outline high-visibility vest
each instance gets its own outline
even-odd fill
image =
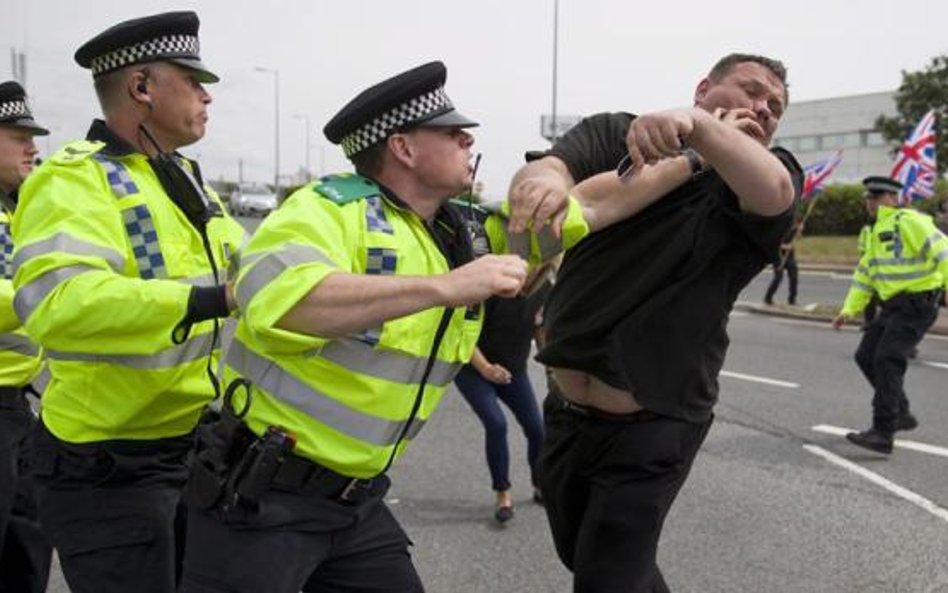
[[[9,227],[10,221],[8,212],[4,209],[0,209],[0,387],[20,387],[26,385],[40,372],[42,365],[42,355],[40,347],[28,337],[13,309],[14,291],[12,279],[13,275],[13,242]]]
[[[46,425],[58,438],[72,443],[116,439],[152,439],[184,435],[193,429],[204,406],[214,395],[206,370],[213,345],[213,320],[195,323],[186,342],[174,344],[171,331],[184,319],[192,286],[213,286],[216,282],[199,233],[165,192],[143,154],[107,151],[103,142],[79,141],[67,144],[32,173],[21,189],[19,203],[12,226],[16,247],[14,258],[15,310],[30,336],[45,348],[52,377],[44,396],[41,414]],[[229,258],[239,249],[244,232],[239,224],[225,214],[210,221],[206,231],[217,269],[226,271]]]
[[[460,367],[470,359],[482,325],[481,307],[454,308],[428,377],[424,373],[445,308],[433,308],[395,319],[345,338],[327,339],[277,328],[277,322],[321,281],[335,271],[363,274],[424,276],[448,273],[450,266],[421,217],[385,195],[373,182],[359,176],[334,176],[299,190],[261,224],[241,256],[236,292],[243,313],[224,367],[227,382],[241,376],[253,384],[246,422],[258,434],[276,425],[296,435],[295,453],[349,477],[366,478],[382,472],[424,426]],[[517,252],[536,262],[576,243],[589,231],[577,203],[572,200],[561,240],[546,231],[537,236],[506,234],[502,206],[497,215],[481,212],[491,252]],[[455,228],[454,232],[468,232],[469,228]],[[453,210],[456,221],[464,214]]]
[[[948,277],[948,238],[936,228],[930,216],[911,209],[880,206],[875,221],[865,239],[865,250],[853,275],[852,282],[841,311],[845,315],[854,316],[862,312],[875,292],[884,303],[897,294],[922,292],[945,287]]]

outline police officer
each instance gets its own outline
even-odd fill
[[[482,322],[480,302],[492,295],[514,296],[521,288],[528,267],[518,255],[486,255],[474,260],[473,246],[488,241],[493,252],[515,251],[535,262],[577,242],[588,230],[577,202],[571,199],[559,214],[566,217],[559,237],[547,226],[534,235],[508,233],[501,215],[487,216],[482,227],[468,219],[469,209],[446,202],[472,185],[470,119],[456,111],[444,90],[446,68],[433,61],[376,84],[349,101],[323,129],[329,141],[342,145],[358,174],[326,177],[296,192],[260,226],[242,255],[236,290],[243,314],[227,359],[226,376],[250,382],[250,398],[235,397],[255,442],[223,480],[199,478],[218,454],[200,449],[191,484],[209,484],[211,491],[195,493],[204,503],[191,505],[182,592],[222,591],[293,593],[300,591],[422,591],[422,587],[408,553],[408,539],[382,500],[390,484],[385,472],[426,423],[444,391],[475,347]]]
[[[0,591],[42,592],[46,589],[52,550],[37,521],[34,496],[28,474],[27,435],[35,420],[24,390],[42,367],[42,357],[38,346],[28,338],[13,310],[12,258],[13,244],[9,229],[10,217],[17,206],[17,192],[22,182],[32,170],[37,153],[33,137],[50,133],[35,122],[28,106],[24,89],[17,81],[0,82],[0,239],[0,367]]]
[[[897,181],[883,176],[870,176],[863,180],[867,209],[874,222],[866,238],[866,248],[854,273],[852,283],[839,315],[833,320],[833,327],[839,329],[845,321],[860,314],[876,293],[882,309],[865,329],[855,357],[858,366],[874,389],[872,426],[867,430],[848,434],[847,439],[856,445],[886,454],[892,453],[894,433],[899,430],[911,430],[917,426],[917,419],[911,414],[903,386],[907,358],[936,319],[948,277],[948,238],[937,229],[930,217],[909,208],[899,208],[899,193],[903,186]]]
[[[85,140],[70,142],[44,162],[23,187],[20,205],[13,220],[16,313],[31,336],[46,349],[52,378],[44,396],[41,420],[35,435],[35,468],[40,518],[58,552],[65,578],[73,592],[169,592],[175,590],[175,557],[182,552],[175,531],[179,496],[187,477],[185,460],[199,416],[214,394],[210,373],[217,355],[218,319],[227,316],[232,306],[222,273],[242,239],[242,228],[224,214],[217,197],[204,185],[199,166],[174,151],[203,137],[211,98],[203,85],[218,80],[201,62],[198,51],[198,18],[193,12],[175,12],[131,20],[111,27],[81,46],[74,56],[79,65],[91,70],[105,120],[94,120]]]

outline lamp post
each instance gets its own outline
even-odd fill
[[[557,81],[558,59],[558,12],[559,0],[554,0],[553,46],[553,51],[552,94],[552,134],[551,143],[555,144],[558,136],[557,115]]]
[[[275,146],[274,185],[274,193],[279,197],[279,160],[280,150],[279,117],[279,73],[278,69],[256,66],[255,71],[272,73],[274,78],[275,117]]]
[[[308,182],[312,177],[310,154],[310,126],[311,122],[310,117],[306,114],[294,114],[292,118],[304,120],[305,124],[305,167],[307,178]]]

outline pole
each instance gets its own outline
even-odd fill
[[[552,96],[551,123],[552,127],[551,138],[551,143],[555,143],[558,137],[557,114],[557,86],[558,58],[558,10],[559,0],[554,0],[554,15],[553,38],[553,61],[552,84]]]
[[[777,270],[782,270],[785,266],[790,252],[794,247],[795,242],[802,234],[806,221],[812,213],[818,197],[822,192],[814,194],[811,198],[803,217],[796,224],[796,229],[789,242],[790,248],[781,253],[780,261]]]
[[[294,114],[292,118],[304,120],[305,124],[305,169],[308,182],[311,178],[312,180],[310,141],[311,127],[310,129],[311,119],[307,114]]]
[[[274,152],[274,158],[275,162],[274,169],[274,193],[279,195],[280,146],[279,120],[279,71],[274,68],[256,66],[255,70],[261,72],[267,72],[273,74],[274,78],[274,99],[275,103],[274,116],[275,141]]]

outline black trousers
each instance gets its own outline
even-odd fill
[[[666,515],[684,482],[712,422],[692,423],[660,416],[636,422],[613,421],[579,414],[566,408],[559,394],[551,393],[544,403],[546,430],[544,449],[540,461],[540,482],[556,549],[561,560],[574,574],[574,593],[626,592],[631,593],[666,593],[669,589],[656,563],[657,546]]]
[[[0,593],[41,593],[46,590],[52,554],[52,547],[39,525],[36,509],[34,486],[29,472],[29,435],[35,420],[26,397],[20,388],[0,387]]]
[[[358,504],[349,506],[319,495],[271,489],[264,494],[257,511],[211,509],[207,510],[189,509],[188,542],[181,593],[296,593],[300,591],[326,593],[422,593],[423,588],[408,551],[410,541],[382,500],[389,484],[388,477],[376,478],[370,497]]]
[[[908,357],[937,318],[939,291],[898,295],[882,303],[880,312],[866,328],[855,354],[855,359],[860,369],[875,391],[872,402],[873,414],[873,427],[883,432],[893,432],[899,415],[909,412],[909,403],[903,387]]]
[[[786,270],[788,281],[788,302],[791,304],[796,304],[798,284],[798,268],[795,256],[795,252],[791,249],[782,268],[777,265],[773,265],[773,276],[765,295],[765,302],[770,303],[772,300],[782,281],[784,270]]]
[[[84,444],[71,444],[58,439],[40,422],[34,434],[34,473],[37,482],[39,515],[42,524],[58,552],[63,573],[72,593],[174,593],[178,581],[186,528],[181,495],[187,476],[186,458],[193,441],[192,436],[146,441],[106,441]]]

